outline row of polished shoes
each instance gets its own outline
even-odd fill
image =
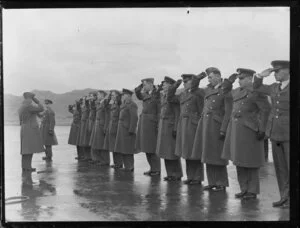
[[[226,191],[226,187],[221,185],[206,185],[208,186],[204,186],[203,189],[203,190],[208,191],[218,192],[221,191]]]
[[[122,166],[123,165],[118,165],[114,164],[109,167],[116,169],[117,170],[119,170],[129,172],[133,172],[134,170],[134,168],[129,169]]]

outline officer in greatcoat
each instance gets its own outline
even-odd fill
[[[106,123],[106,115],[107,103],[107,99],[105,99],[108,94],[104,91],[102,90],[98,90],[97,96],[96,115],[96,122],[93,129],[90,141],[90,143],[93,153],[94,160],[97,161],[99,165],[109,165],[110,161],[110,158],[109,151],[105,149],[104,144],[105,135]]]
[[[84,138],[84,142],[88,145],[85,147],[84,154],[85,160],[91,163],[92,163],[96,162],[92,159],[92,149],[90,143],[91,136],[93,128],[94,128],[96,115],[96,104],[95,104],[97,97],[97,92],[95,91],[90,91],[87,98],[88,99],[89,107],[89,115],[87,121],[87,126],[85,130]]]
[[[160,110],[160,115],[158,133],[156,149],[156,153],[159,157],[164,159],[167,176],[163,178],[166,181],[176,181],[180,180],[183,175],[180,157],[176,156],[175,153],[176,138],[177,124],[179,118],[180,110],[180,106],[178,102],[172,102],[167,100],[167,92],[171,85],[173,85],[176,81],[170,77],[166,76],[163,81],[160,105],[161,105]]]
[[[40,112],[44,111],[44,107],[35,96],[35,94],[28,92],[23,93],[24,100],[21,106],[18,111],[21,128],[20,133],[21,144],[22,166],[22,171],[27,171],[32,172],[37,170],[31,166],[32,158],[34,153],[42,152],[45,151],[42,140],[39,130],[39,124],[38,126],[37,116]],[[33,101],[37,106],[32,104]]]
[[[250,69],[239,68],[237,69],[240,87],[237,88],[232,91],[233,101],[233,108],[226,134],[222,156],[222,158],[231,160],[236,167],[238,180],[240,186],[241,192],[234,195],[238,198],[247,199],[256,198],[260,191],[259,176],[259,168],[263,166],[265,161],[264,156],[264,142],[267,119],[270,111],[270,104],[269,104],[266,96],[261,93],[253,91],[252,82],[254,71]],[[229,83],[233,83],[235,79],[234,77],[229,80],[224,79]]]
[[[203,168],[203,164],[201,162],[201,158],[196,159],[192,158],[192,152],[197,126],[203,109],[204,99],[204,93],[203,89],[198,88],[199,82],[195,74],[182,74],[183,83],[184,83],[184,91],[177,95],[175,94],[176,90],[179,86],[181,84],[182,80],[178,80],[168,91],[167,98],[169,102],[178,102],[180,105],[180,116],[178,122],[177,130],[176,143],[175,155],[181,157],[186,160],[186,168],[187,180],[184,181],[184,184],[201,184],[204,178]],[[192,87],[193,81],[198,81],[198,84]]]
[[[122,154],[114,151],[118,126],[121,102],[121,93],[117,90],[111,90],[110,93],[111,95],[109,100],[108,109],[109,118],[105,121],[109,123],[108,124],[105,137],[105,141],[104,146],[108,151],[112,152],[113,158],[113,165],[110,166],[113,168],[118,169],[123,167],[123,165]]]
[[[195,138],[192,155],[193,158],[201,159],[202,163],[206,163],[206,172],[208,181],[208,185],[203,188],[204,190],[223,191],[228,185],[228,175],[227,170],[228,160],[222,159],[221,157],[226,131],[229,121],[232,109],[232,97],[231,92],[224,93],[223,91],[221,73],[219,69],[214,67],[206,68],[206,73],[208,76],[208,86],[204,89],[205,95],[203,112],[199,121]]]
[[[75,104],[71,105],[69,105],[69,112],[73,114],[73,119],[70,130],[69,134],[68,143],[69,145],[73,145],[76,146],[77,151],[77,155],[76,159],[80,159],[82,156],[80,149],[77,142],[77,138],[80,131],[80,126],[81,112],[80,101],[76,101]]]
[[[138,119],[138,107],[136,103],[132,101],[132,96],[133,92],[127,89],[122,89],[122,103],[120,107],[120,111],[117,131],[116,140],[114,151],[122,154],[122,158],[124,166],[125,167],[120,170],[129,171],[133,172],[134,168],[134,154],[138,152],[135,147],[136,134],[136,130]]]
[[[53,103],[50,99],[45,99],[44,103],[46,108],[41,117],[42,118],[40,128],[40,132],[42,137],[43,143],[45,146],[45,152],[46,156],[42,159],[48,161],[52,161],[52,157],[53,155],[52,150],[52,146],[54,145],[58,145],[57,138],[54,130],[55,126],[55,113],[51,107]]]
[[[160,109],[159,111],[160,106],[159,93],[153,84],[155,80],[152,78],[146,78],[140,81],[143,82],[137,87],[135,89],[135,93],[138,99],[143,102],[142,114],[141,112],[139,119],[136,143],[136,148],[138,152],[145,152],[148,163],[150,167],[149,171],[144,172],[144,175],[153,176],[160,175],[161,167],[160,159],[155,152],[156,152],[156,147],[158,128],[158,124]]]
[[[87,131],[88,125],[88,121],[90,109],[89,106],[89,101],[87,96],[84,96],[82,100],[81,107],[81,117],[80,130],[77,138],[77,142],[83,155],[83,159],[79,159],[83,161],[87,160],[84,155],[87,153],[86,150],[90,150],[89,146],[89,142],[88,142],[84,139],[86,138],[85,136]]]
[[[266,135],[270,138],[272,145],[272,152],[276,174],[280,195],[280,200],[273,203],[273,207],[278,207],[289,208],[289,177],[290,167],[289,163],[290,157],[290,138],[289,134],[290,126],[289,116],[290,112],[290,70],[289,61],[281,60],[276,60],[271,62],[272,68],[267,69],[260,73],[255,75],[253,86],[254,90],[262,92],[267,95],[271,96],[272,106],[266,129]],[[263,78],[269,76],[273,71],[275,78],[278,83],[274,83],[270,85],[263,84]]]

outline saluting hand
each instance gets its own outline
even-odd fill
[[[181,85],[182,81],[182,79],[177,80],[174,84],[174,88],[176,88],[176,89]]]
[[[270,75],[274,70],[274,68],[269,68],[265,70],[258,74],[258,76],[262,77],[266,77]]]
[[[228,80],[232,83],[234,83],[237,78],[238,74],[237,73],[233,73],[233,74],[229,76]]]
[[[201,80],[207,76],[208,75],[204,72],[202,72],[196,76],[199,80]]]

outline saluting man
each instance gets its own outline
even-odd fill
[[[177,125],[180,113],[180,106],[178,102],[167,101],[167,92],[171,85],[172,85],[177,81],[167,76],[164,79],[162,87],[163,89],[161,96],[161,101],[160,116],[157,141],[156,149],[156,153],[158,157],[163,158],[165,162],[165,166],[167,174],[167,177],[163,177],[165,181],[180,181],[183,175],[180,157],[176,156],[175,153]]]
[[[133,172],[134,170],[134,154],[137,153],[135,146],[136,134],[136,130],[138,119],[138,107],[136,103],[132,101],[132,96],[133,92],[127,89],[122,89],[122,104],[120,108],[120,111],[117,131],[115,147],[113,152],[121,153],[124,166],[121,170]]]
[[[102,90],[99,90],[97,94],[98,100],[97,99],[96,116],[96,123],[95,123],[91,137],[90,144],[92,148],[93,153],[93,157],[95,161],[98,161],[99,165],[109,165],[110,161],[110,159],[109,152],[105,149],[104,144],[105,135],[106,123],[106,111],[107,101],[104,96],[108,96],[106,92]]]
[[[289,119],[290,101],[289,99],[290,95],[290,70],[289,61],[279,60],[271,61],[272,68],[267,69],[260,73],[255,75],[253,86],[254,90],[262,92],[267,95],[271,96],[272,106],[266,129],[266,135],[270,138],[272,145],[272,151],[276,175],[279,188],[280,196],[281,197],[279,201],[273,203],[273,207],[278,207],[289,208],[289,174],[290,170],[289,165],[290,155],[289,140],[290,142],[289,129],[290,123]],[[278,83],[274,83],[270,85],[263,85],[263,78],[269,76],[273,71],[275,78]]]
[[[232,97],[231,92],[223,93],[221,71],[214,67],[211,67],[206,69],[209,84],[204,90],[205,94],[204,101],[204,106],[202,115],[198,125],[194,143],[192,157],[196,159],[201,159],[202,162],[206,164],[206,170],[208,182],[208,185],[203,188],[205,190],[221,191],[226,189],[229,185],[228,180],[228,175],[227,170],[228,160],[222,159],[221,157],[226,131],[229,121],[232,109]]]
[[[152,176],[159,175],[161,170],[160,158],[156,154],[156,148],[158,128],[159,113],[160,113],[159,106],[160,108],[159,99],[159,93],[154,86],[154,78],[146,78],[140,81],[143,82],[135,89],[135,93],[138,99],[143,101],[143,108],[139,118],[137,135],[136,144],[136,148],[138,152],[145,152],[147,160],[150,166],[150,170],[145,172],[144,171],[144,175]]]
[[[85,141],[85,135],[87,131],[88,125],[89,111],[89,102],[86,95],[82,98],[81,109],[81,119],[80,128],[80,132],[78,135],[77,142],[82,152],[83,156],[83,158],[79,160],[86,160],[86,158],[84,156],[87,152],[84,151],[89,150],[89,142]]]
[[[229,124],[227,129],[222,156],[223,159],[231,160],[236,167],[237,171],[237,176],[241,191],[241,192],[234,195],[238,198],[247,199],[255,199],[260,192],[259,173],[259,168],[263,166],[265,161],[264,156],[264,142],[267,119],[270,111],[270,105],[266,96],[261,93],[253,91],[252,82],[254,71],[250,69],[239,68],[237,69],[240,87],[232,91],[233,101],[233,108]],[[224,79],[228,83],[233,83],[237,77],[232,77],[228,80]]]
[[[22,167],[22,171],[27,171],[32,172],[37,170],[31,166],[32,158],[34,153],[42,152],[45,151],[40,133],[37,118],[37,114],[45,110],[43,106],[35,96],[35,94],[28,92],[23,93],[24,100],[21,106],[18,111],[21,128],[20,132],[21,142]],[[37,106],[33,105],[32,102],[36,102]]]
[[[51,105],[54,103],[50,100],[48,99],[44,99],[46,100],[44,101],[46,109],[43,114],[40,128],[40,132],[42,137],[43,143],[44,144],[46,149],[45,151],[46,155],[43,159],[44,160],[48,161],[52,161],[52,157],[53,155],[52,150],[52,146],[54,145],[58,145],[56,135],[54,130],[55,126],[55,113],[51,107]]]
[[[117,90],[111,90],[110,92],[111,96],[109,102],[108,110],[109,118],[105,121],[109,123],[108,124],[106,132],[105,139],[104,147],[113,154],[113,162],[114,164],[110,167],[117,169],[122,168],[123,166],[122,154],[114,151],[115,147],[116,138],[118,126],[119,117],[121,102],[121,93]]]
[[[74,105],[70,105],[69,108],[69,112],[73,114],[73,120],[71,126],[68,140],[68,144],[76,146],[77,152],[77,158],[75,159],[81,159],[82,155],[80,149],[77,142],[77,138],[80,131],[80,124],[81,114],[80,101],[76,101]]]
[[[193,74],[182,74],[181,78],[182,77],[184,85],[184,91],[178,95],[175,94],[176,90],[181,84],[182,80],[178,80],[168,91],[167,98],[169,102],[176,102],[180,103],[180,116],[178,122],[177,130],[176,143],[175,155],[181,157],[186,160],[186,168],[187,180],[184,181],[184,184],[201,184],[204,178],[203,168],[203,164],[201,162],[201,158],[196,159],[192,158],[192,151],[197,127],[201,114],[203,110],[204,98],[204,93],[203,89],[198,88],[199,82],[204,77],[198,78]]]

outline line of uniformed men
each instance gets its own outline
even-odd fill
[[[256,198],[260,191],[259,186],[259,169],[264,163],[264,147],[265,131],[272,142],[272,148],[275,168],[281,197],[280,201],[274,203],[273,206],[289,207],[289,128],[288,124],[289,120],[289,61],[273,61],[271,68],[257,75],[253,70],[241,68],[227,79],[222,80],[220,69],[213,67],[208,68],[199,75],[187,74],[182,74],[182,80],[175,80],[166,76],[159,86],[155,87],[153,78],[142,79],[141,84],[134,90],[137,98],[143,102],[142,111],[138,119],[137,105],[132,101],[132,91],[125,89],[121,93],[113,89],[108,94],[101,90],[79,100],[70,109],[74,117],[70,133],[69,144],[76,145],[78,150],[78,159],[97,162],[101,165],[109,165],[109,151],[113,152],[114,168],[130,171],[134,171],[134,153],[144,152],[151,168],[143,174],[151,176],[160,175],[161,168],[160,159],[164,159],[167,174],[164,181],[180,181],[183,175],[180,158],[185,159],[187,180],[183,181],[186,185],[201,184],[204,178],[203,162],[206,166],[208,184],[203,190],[222,191],[229,185],[227,171],[228,159],[237,167],[237,175],[241,190],[235,197],[246,199]],[[263,86],[261,78],[267,76],[274,72],[277,81],[286,83],[285,87],[281,89],[278,83]],[[205,89],[199,88],[200,81],[208,75],[209,84]],[[232,85],[238,76],[240,86],[232,91]],[[175,93],[183,80],[184,89],[180,94]],[[271,108],[266,95],[272,96],[272,108]]]

